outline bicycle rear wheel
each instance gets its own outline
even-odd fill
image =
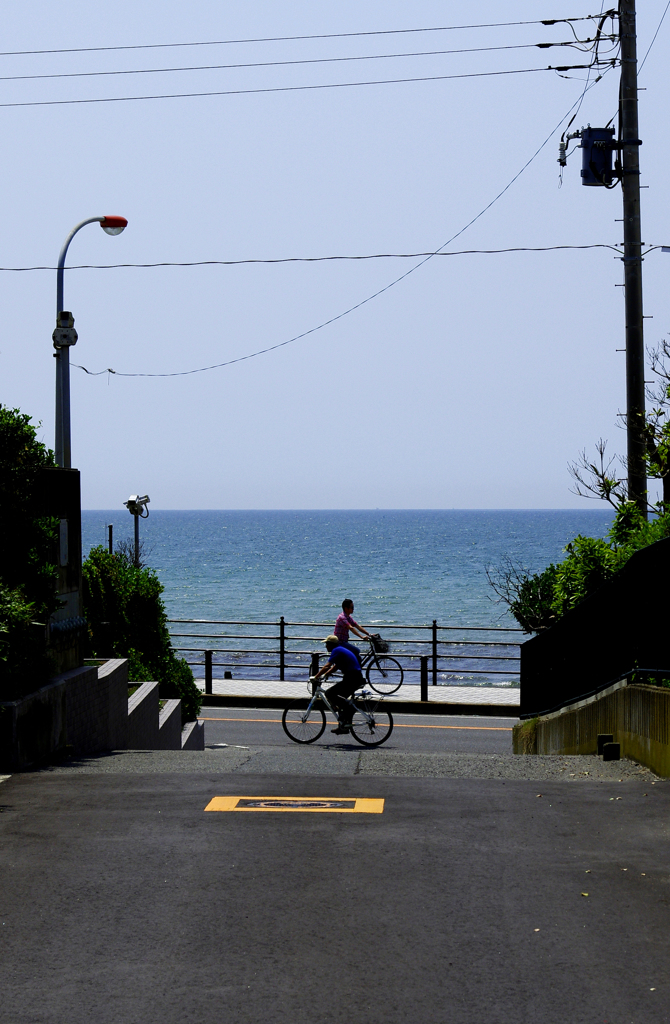
[[[351,728],[351,733],[358,743],[367,747],[377,747],[387,741],[393,730],[393,719],[391,713],[381,706],[381,702],[361,701],[358,705],[353,717]]]
[[[378,656],[369,665],[366,672],[366,679],[369,685],[378,693],[386,695],[396,692],[403,682],[404,672],[398,661],[391,657],[385,656]]]
[[[290,739],[299,744],[307,744],[315,742],[323,733],[326,727],[326,715],[321,707],[312,707],[309,711],[305,708],[300,706],[304,701],[296,701],[286,708],[282,716],[282,725],[285,732]]]

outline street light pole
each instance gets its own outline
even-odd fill
[[[55,456],[57,465],[63,468],[71,468],[70,392],[69,348],[77,342],[77,333],[74,328],[74,319],[69,311],[64,311],[64,274],[65,260],[70,243],[77,232],[88,224],[98,222],[106,233],[113,235],[120,234],[127,225],[127,219],[117,216],[98,216],[89,218],[76,225],[65,240],[59,256],[57,270],[57,313],[56,326],[52,338],[55,350],[56,366],[55,427]]]

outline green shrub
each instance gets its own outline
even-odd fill
[[[541,573],[524,577],[519,582],[515,597],[511,600],[510,609],[517,621],[526,632],[538,632],[552,625],[558,619],[554,606],[554,589],[557,571],[557,567],[552,564]]]
[[[46,684],[53,671],[53,664],[47,653],[45,638],[45,624],[35,622],[35,604],[27,599],[22,589],[10,589],[0,584],[0,700],[16,700]]]
[[[665,538],[670,536],[670,509],[648,521],[646,521],[633,502],[628,502],[620,507],[608,535],[613,546],[622,551],[625,561],[636,551]]]
[[[578,535],[565,549],[567,557],[557,565],[550,565],[543,572],[532,575],[507,557],[499,567],[487,569],[488,579],[501,601],[507,604],[522,629],[527,632],[538,632],[550,626],[594,592],[623,567],[630,557],[637,551],[670,536],[670,509],[647,522],[633,502],[626,502],[619,507],[607,539],[593,538]]]
[[[36,615],[50,614],[58,606],[55,591],[57,571],[53,562],[57,520],[40,515],[39,496],[43,469],[55,467],[53,453],[37,440],[36,431],[29,416],[13,409],[0,405],[0,576],[4,585],[11,589],[22,588],[28,600],[34,603]]]
[[[147,567],[137,567],[124,555],[110,553],[101,545],[90,551],[82,569],[84,613],[88,623],[90,655],[102,657],[109,656],[129,658],[129,678],[131,682],[159,681],[161,698],[178,698],[182,700],[182,721],[191,721],[197,717],[202,701],[201,694],[195,683],[191,670],[184,660],[177,657],[172,647],[167,624],[167,616],[161,595],[164,589],[153,570]]]
[[[37,440],[36,430],[29,416],[0,404],[0,700],[14,700],[44,685],[53,671],[53,666],[47,654],[45,624],[58,605],[56,593],[57,571],[54,561],[57,520],[40,514],[40,496],[43,470],[54,466],[53,453]]]
[[[566,547],[567,558],[556,567],[552,607],[558,618],[577,605],[586,597],[597,589],[618,570],[626,558],[603,539],[579,536]]]

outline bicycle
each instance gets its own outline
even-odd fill
[[[364,655],[361,661],[361,670],[365,672],[366,681],[376,693],[383,695],[389,695],[397,691],[403,683],[404,672],[399,662],[395,659],[386,655],[389,648],[387,642],[377,635],[367,638],[370,648],[368,653]]]
[[[330,703],[324,689],[318,684],[313,684],[313,692],[306,708],[302,707],[303,701],[294,701],[284,711],[282,717],[282,726],[287,736],[293,741],[300,744],[314,743],[324,733],[327,722],[324,708],[317,705],[320,700],[340,723],[340,716]],[[364,690],[348,698],[340,697],[352,707],[353,713],[350,729],[352,735],[357,742],[366,747],[377,747],[387,741],[393,730],[393,718],[389,712],[380,708],[381,701],[375,700],[371,694]]]

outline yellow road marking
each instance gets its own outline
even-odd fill
[[[433,729],[449,730],[490,731],[512,731],[512,727],[479,727],[434,725],[410,724],[400,724],[394,721],[394,728]],[[199,716],[198,721],[227,722],[243,722],[260,723],[281,724],[281,719],[273,720],[268,719],[214,718]]]
[[[212,798],[204,810],[209,811],[274,812],[365,813],[382,814],[384,807],[384,799],[366,798],[289,797],[226,796]]]

